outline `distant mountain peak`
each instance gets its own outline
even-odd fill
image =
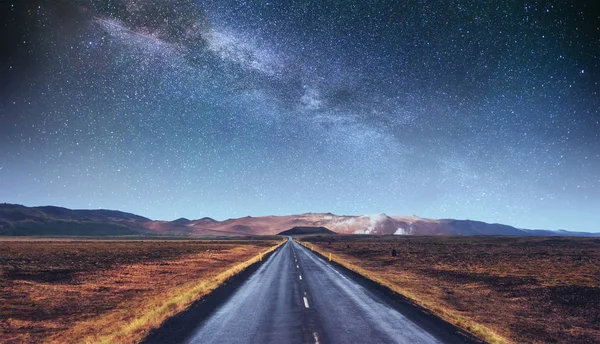
[[[319,234],[337,234],[336,232],[332,231],[325,227],[319,226],[320,227],[304,226],[297,226],[282,232],[278,233],[278,235],[305,235],[312,234],[310,235]]]
[[[209,217],[204,217],[198,220],[195,221],[213,222],[219,222],[214,219]]]
[[[183,218],[179,218],[171,222],[173,223],[185,225],[185,224],[189,224],[191,221],[189,219],[185,218],[181,217]]]
[[[292,215],[252,217],[248,216],[220,221],[207,217],[196,220],[182,218],[172,221],[155,221],[136,215],[114,210],[74,210],[55,206],[31,207],[12,204],[0,203],[0,235],[111,235],[130,234],[187,235],[275,235],[285,228],[314,228],[319,228],[316,233],[325,233],[325,230],[341,234],[406,235],[502,235],[525,236],[592,236],[599,237],[600,233],[573,232],[564,230],[521,229],[506,225],[470,220],[442,219],[431,219],[412,216],[391,216],[385,213],[366,215],[337,215],[330,213],[309,213]]]

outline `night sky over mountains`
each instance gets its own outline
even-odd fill
[[[157,219],[258,216],[314,212],[357,214],[387,213],[437,218],[467,218],[528,228],[600,231],[600,18],[600,1],[333,1],[51,0],[35,1],[7,0],[0,3],[0,201],[14,204],[118,209]]]

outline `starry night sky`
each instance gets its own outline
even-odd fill
[[[600,1],[353,1],[113,0],[1,0],[0,8],[0,201],[19,204],[118,209],[157,219],[275,215],[309,212],[414,215],[435,218],[466,218],[530,228],[600,231]]]

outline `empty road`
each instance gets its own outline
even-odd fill
[[[290,239],[286,244],[271,256],[226,300],[210,315],[200,323],[186,342],[191,343],[410,343],[465,343],[470,341],[449,328],[440,325],[426,316],[412,316],[413,322],[400,312],[386,296],[365,286],[365,283],[329,263]]]

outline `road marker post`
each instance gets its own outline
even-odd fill
[[[329,253],[329,261],[332,261],[332,255],[333,254]]]

